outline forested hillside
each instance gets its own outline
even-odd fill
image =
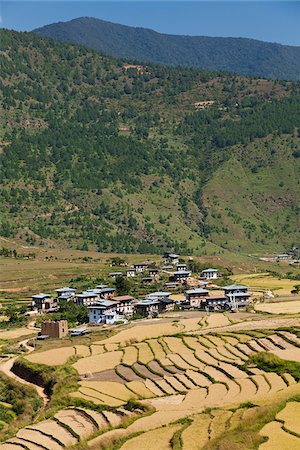
[[[299,241],[300,155],[299,125],[300,121],[300,87],[297,83],[245,78],[231,74],[151,65],[130,67],[127,63],[75,45],[55,41],[32,34],[1,30],[1,109],[0,188],[1,236],[21,239],[29,244],[51,245],[60,243],[79,248],[97,248],[102,251],[160,252],[169,247],[183,253],[219,253],[227,250],[251,252],[282,248]],[[202,110],[194,103],[212,101]]]
[[[82,17],[66,22],[55,23],[33,30],[39,35],[80,44],[105,53],[114,56],[147,62],[151,62],[175,66],[197,67],[201,69],[230,71],[242,75],[252,75],[275,79],[300,80],[300,47],[296,47],[243,38],[231,38],[196,36],[185,36],[161,34],[149,29],[132,27],[113,23],[90,17]]]

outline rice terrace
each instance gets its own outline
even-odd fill
[[[45,315],[31,315],[17,328],[8,326],[0,332],[2,354],[0,384],[4,400],[1,404],[2,449],[7,450],[38,449],[59,450],[66,448],[82,449],[165,450],[236,449],[300,449],[300,434],[298,415],[300,400],[300,302],[296,294],[276,294],[281,278],[263,271],[259,274],[235,271],[236,262],[231,262],[234,272],[231,276],[232,283],[252,280],[251,297],[246,308],[241,307],[233,315],[232,311],[191,309],[179,307],[185,292],[193,292],[177,286],[172,296],[178,307],[155,316],[112,325],[89,326],[88,333],[75,336],[69,334],[62,338],[39,340],[37,332]],[[89,253],[89,258],[81,259],[81,252],[67,253],[55,250],[56,257],[48,263],[50,278],[45,274],[48,292],[57,284],[58,276],[69,265],[69,272],[82,273],[87,269],[104,280],[109,280],[110,262],[115,256]],[[3,291],[7,302],[10,295],[16,296],[23,292],[24,303],[34,287],[27,288],[37,272],[32,261],[20,258],[20,267],[32,267],[13,283],[18,289],[17,294]],[[30,411],[23,406],[19,413],[14,413],[17,399],[13,391],[31,405]],[[221,277],[208,291],[212,298],[222,291]],[[37,259],[50,257],[52,250],[37,252]],[[159,266],[161,256],[142,255],[151,259]],[[3,270],[13,275],[9,259]],[[131,283],[136,289],[141,281],[137,275]],[[126,255],[138,265],[142,257]],[[282,279],[285,288],[288,282],[294,285],[297,281]],[[197,278],[194,273],[187,282],[194,283]],[[88,282],[93,284],[93,275],[89,275]],[[283,274],[287,267],[283,264],[280,268]],[[84,277],[77,277],[79,285]],[[246,260],[239,264],[247,267]],[[163,270],[159,277],[166,277]]]

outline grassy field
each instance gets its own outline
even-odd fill
[[[255,289],[268,290],[273,292],[277,296],[282,296],[291,295],[291,290],[300,282],[293,280],[282,278],[277,278],[267,273],[255,273],[253,274],[237,274],[231,277],[236,283],[240,283]]]

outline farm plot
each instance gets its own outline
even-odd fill
[[[114,352],[109,352],[80,359],[73,366],[78,372],[81,375],[89,373],[94,373],[112,369],[120,363],[123,356],[123,351],[112,351]],[[34,354],[33,354],[29,356],[34,356]]]
[[[268,313],[271,314],[295,314],[300,313],[300,301],[291,301],[287,302],[262,303],[255,305],[255,310]]]
[[[59,349],[54,349],[48,350],[41,352],[36,352],[32,353],[26,357],[27,360],[33,363],[49,365],[50,366],[58,366],[66,363],[68,359],[76,354],[74,347],[63,347]]]
[[[283,421],[284,423],[284,428],[288,430],[288,431],[292,433],[296,433],[299,437],[300,438],[300,423],[299,419],[300,415],[300,402],[289,402],[282,411],[281,411],[276,415],[276,419],[279,421]],[[299,446],[300,444],[300,439],[299,440]]]
[[[281,423],[274,421],[264,426],[260,433],[264,437],[268,438],[267,442],[264,443],[259,446],[259,450],[272,450],[276,449],[285,450],[299,450],[300,446],[300,438],[293,435],[283,430]]]
[[[139,449],[156,450],[171,450],[171,440],[173,436],[176,432],[182,428],[182,424],[174,424],[163,428],[157,429],[144,433],[141,435],[128,440],[125,444],[122,445],[121,450],[135,450]]]

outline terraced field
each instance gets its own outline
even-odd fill
[[[88,441],[88,446],[95,449],[107,449],[116,445],[123,450],[157,448],[164,449],[181,448],[185,450],[201,449],[229,430],[234,430],[242,420],[255,412],[255,407],[241,409],[240,404],[258,405],[283,393],[293,392],[299,385],[290,373],[267,372],[249,363],[249,357],[259,352],[296,354],[300,348],[299,333],[293,329],[286,330],[280,329],[237,330],[231,315],[223,314],[213,314],[199,319],[184,319],[176,322],[145,324],[125,329],[111,337],[88,346],[66,347],[55,355],[55,351],[35,352],[28,356],[29,361],[56,365],[70,357],[77,357],[73,365],[80,377],[78,389],[70,393],[70,397],[79,404],[94,404],[98,412],[84,407],[70,407],[57,412],[52,418],[20,430],[15,437],[2,445],[4,449],[26,448],[37,450],[43,448],[54,450],[64,447],[72,447],[80,441]],[[294,419],[293,408],[299,408],[295,401],[296,406],[292,404],[261,430],[261,435],[266,441],[259,447],[263,450],[272,448],[273,434],[277,433],[279,441],[289,429],[288,441],[291,449],[298,445],[300,432]],[[122,425],[130,413],[126,409],[130,402],[136,405],[143,402],[150,413],[141,417],[138,412],[132,413],[134,417],[126,427]]]

